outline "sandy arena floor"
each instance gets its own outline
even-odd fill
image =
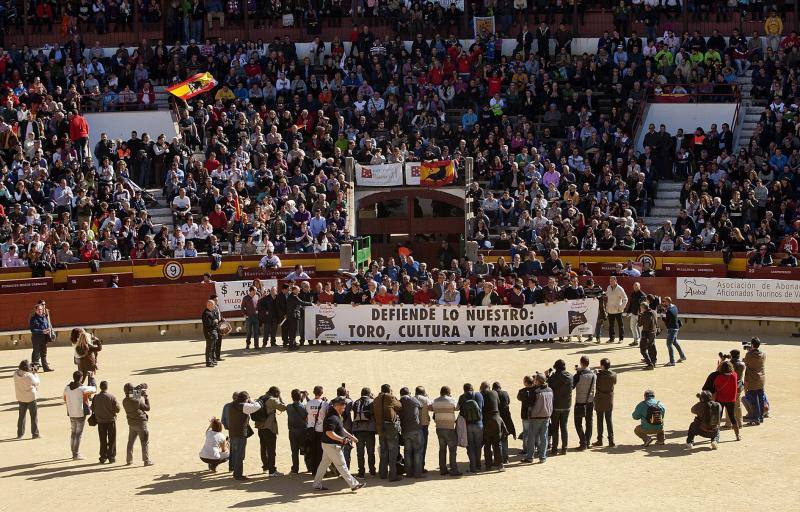
[[[56,372],[43,375],[38,423],[44,439],[14,441],[17,414],[12,375],[20,359],[30,357],[30,350],[0,351],[0,470],[3,511],[44,503],[56,511],[78,510],[88,506],[94,510],[212,510],[274,506],[276,510],[496,510],[571,509],[589,506],[591,510],[697,510],[710,507],[749,511],[757,500],[762,510],[793,509],[800,495],[797,485],[800,448],[793,433],[797,431],[800,345],[798,338],[766,338],[767,392],[774,412],[761,427],[746,427],[738,444],[730,431],[723,432],[720,449],[714,453],[702,438],[691,452],[683,447],[696,393],[715,363],[717,352],[739,347],[739,340],[683,340],[689,360],[673,368],[659,367],[653,372],[640,371],[639,350],[619,345],[576,344],[495,346],[393,346],[315,347],[291,354],[273,348],[268,354],[244,353],[242,338],[229,338],[225,344],[227,359],[216,369],[206,369],[202,362],[203,343],[196,341],[161,341],[106,345],[100,357],[100,378],[110,380],[111,390],[121,401],[124,382],[148,382],[153,408],[150,420],[152,468],[142,467],[137,445],[134,466],[123,466],[127,428],[124,416],[118,419],[118,463],[99,466],[97,429],[85,427],[82,450],[87,460],[74,462],[69,457],[69,424],[61,396],[73,368],[71,350],[61,342],[49,351]],[[328,398],[344,380],[354,395],[366,384],[376,391],[385,380],[394,387],[424,385],[433,398],[444,383],[459,391],[463,382],[500,381],[514,398],[524,374],[548,368],[557,358],[565,358],[570,369],[584,353],[594,364],[607,355],[620,373],[615,400],[616,449],[604,448],[549,459],[545,465],[519,465],[519,441],[511,440],[512,460],[507,472],[450,478],[437,475],[437,439],[432,435],[427,454],[428,479],[421,481],[406,480],[393,484],[367,477],[368,487],[353,495],[341,480],[328,479],[329,493],[313,492],[308,475],[269,478],[260,472],[257,436],[250,440],[244,471],[254,479],[237,483],[222,469],[213,475],[197,457],[209,417],[218,415],[233,390],[247,390],[254,396],[277,384],[286,398],[293,387],[310,390],[315,384],[324,384]],[[649,386],[666,405],[667,446],[643,449],[633,431],[632,410]],[[285,415],[280,415],[278,470],[288,473],[290,462]],[[662,364],[667,359],[663,337],[658,342]],[[519,431],[519,403],[514,401],[512,410]],[[570,417],[570,446],[578,444]],[[466,451],[459,449],[459,461],[467,463]]]

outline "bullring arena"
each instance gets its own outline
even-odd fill
[[[411,511],[601,510],[606,511],[795,510],[800,499],[797,432],[800,346],[800,2],[669,0],[330,1],[312,0],[1,0],[0,13],[0,510],[197,511],[229,509]]]

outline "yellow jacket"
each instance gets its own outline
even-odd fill
[[[781,19],[777,16],[770,16],[765,20],[764,26],[765,34],[769,36],[778,36],[782,35],[783,31],[783,24]]]

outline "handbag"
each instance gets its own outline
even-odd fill
[[[93,427],[97,426],[98,423],[96,417],[94,413],[93,413],[88,417],[87,422],[89,426]]]

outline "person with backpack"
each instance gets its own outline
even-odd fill
[[[379,395],[374,399],[372,407],[376,429],[379,440],[380,449],[378,473],[381,479],[388,478],[390,482],[397,481],[401,479],[397,472],[397,462],[399,454],[400,427],[398,414],[402,410],[399,400],[393,395],[390,384],[383,384]]]
[[[640,303],[640,311],[638,317],[640,332],[640,352],[646,365],[644,370],[653,370],[657,362],[657,348],[655,342],[658,327],[656,315],[647,302]]]
[[[352,427],[350,431],[355,435],[359,442],[356,445],[358,469],[357,477],[364,478],[366,473],[365,468],[365,452],[368,462],[370,475],[376,475],[375,440],[376,431],[374,418],[372,410],[373,406],[373,396],[370,388],[366,387],[361,390],[360,397],[352,403]]]
[[[306,392],[302,392],[298,389],[293,389],[291,392],[292,403],[286,407],[290,446],[291,458],[292,460],[291,473],[295,474],[299,473],[299,456],[306,437],[307,415],[306,406],[302,403]],[[310,465],[309,454],[306,450],[304,453],[304,461],[307,472],[312,473],[315,469]]]
[[[740,433],[740,425],[736,419],[735,408],[735,403],[738,398],[738,379],[731,361],[725,360],[720,365],[719,372],[714,381],[714,401],[719,403],[722,408],[726,411],[731,422],[737,441],[741,440]]]
[[[573,386],[575,390],[574,421],[580,444],[578,450],[584,450],[588,448],[592,435],[593,419],[594,399],[596,391],[596,381],[597,377],[595,371],[589,368],[589,357],[584,355],[580,359],[580,367],[576,367],[576,372],[573,378]]]
[[[260,443],[260,453],[263,471],[271,477],[283,476],[283,474],[277,471],[275,464],[276,448],[278,432],[278,426],[276,415],[278,411],[286,411],[286,406],[281,398],[279,388],[272,385],[265,394],[258,398],[257,402],[261,404],[262,408],[250,415],[254,423],[257,430]]]
[[[633,419],[640,421],[640,424],[635,427],[634,432],[643,442],[645,447],[649,446],[653,441],[653,435],[656,439],[656,444],[661,445],[665,445],[664,426],[665,406],[655,398],[655,394],[653,390],[646,390],[644,393],[644,400],[637,405],[632,414]]]
[[[483,396],[479,393],[475,392],[473,386],[469,383],[465,383],[463,386],[464,393],[458,398],[458,405],[459,413],[465,420],[467,427],[467,449],[469,460],[469,473],[478,473],[480,470],[481,456],[481,451],[483,444],[483,418],[482,414],[483,406]]]
[[[719,426],[722,412],[722,407],[720,403],[714,400],[711,392],[704,390],[696,395],[699,400],[696,404],[692,406],[691,411],[696,416],[688,428],[686,447],[690,450],[694,445],[694,438],[697,436],[705,437],[711,439],[711,449],[717,450],[720,430]]]
[[[682,323],[678,316],[678,308],[672,301],[671,297],[665,296],[662,301],[665,313],[664,316],[664,322],[667,330],[666,341],[670,362],[665,366],[674,366],[675,362],[673,346],[678,352],[679,356],[678,363],[682,362],[687,359],[678,341],[678,335],[680,327]]]
[[[591,446],[603,446],[604,421],[607,427],[608,439],[608,447],[615,447],[612,417],[614,395],[614,391],[617,381],[617,374],[611,370],[611,361],[607,358],[603,358],[600,362],[601,369],[597,373],[597,377],[595,403],[595,410],[597,417],[597,441]]]
[[[552,428],[552,456],[559,455],[566,455],[568,443],[568,421],[572,405],[572,396],[573,382],[571,373],[566,370],[566,364],[564,360],[558,359],[554,364],[552,369],[548,369],[545,373],[547,377],[547,382],[553,393],[553,411],[551,416]],[[558,452],[559,438],[561,442],[561,448]]]
[[[456,412],[458,408],[456,400],[452,398],[449,386],[443,386],[440,390],[440,396],[434,399],[430,407],[433,413],[433,417],[436,427],[436,432],[439,443],[439,463],[440,475],[461,476],[457,464],[457,454],[458,440],[456,432]],[[449,453],[449,470],[448,472],[447,457]]]

